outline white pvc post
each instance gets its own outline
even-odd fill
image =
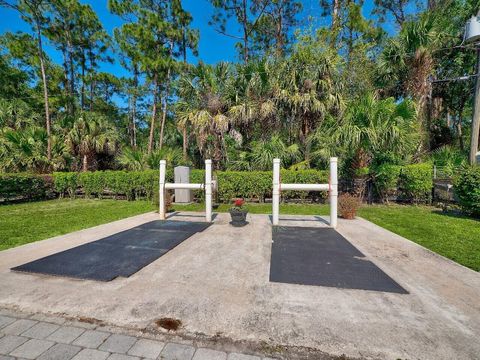
[[[211,223],[212,219],[212,162],[210,159],[206,159],[208,160],[205,160],[205,195],[206,217],[206,221]]]
[[[160,164],[159,189],[159,212],[160,218],[161,220],[165,220],[165,188],[166,166],[166,160],[160,160]]]
[[[279,213],[280,191],[280,159],[276,158],[273,161],[273,180],[272,203],[272,221],[273,225],[278,225],[279,221]]]
[[[335,229],[337,225],[337,209],[338,187],[338,183],[337,164],[338,160],[335,156],[330,159],[330,226]]]

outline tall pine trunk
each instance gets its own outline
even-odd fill
[[[242,20],[243,30],[244,53],[244,62],[247,63],[249,58],[248,43],[249,29],[248,29],[247,8],[247,0],[243,0],[242,5],[243,3],[243,13],[244,15]]]
[[[166,117],[168,101],[169,93],[170,82],[171,70],[171,66],[169,66],[167,72],[167,76],[165,86],[164,97],[162,107],[162,116],[160,133],[159,144],[159,149],[162,149],[163,144],[164,132]],[[170,42],[170,48],[169,53],[170,57],[172,55],[173,47],[173,41]]]
[[[276,53],[278,57],[282,57],[283,55],[284,47],[283,26],[283,21],[282,10],[281,6],[278,6],[278,12],[277,17],[278,15],[278,20],[276,26]]]
[[[340,1],[341,0],[333,0],[331,29],[332,35],[330,44],[332,47],[335,46],[337,39],[337,35],[339,19]]]
[[[183,137],[183,157],[184,161],[187,161],[188,136],[187,133],[187,122],[185,122],[182,133]],[[183,29],[182,40],[183,62],[186,68],[187,60],[187,53],[186,46],[187,48],[186,30],[185,27]]]
[[[82,79],[81,92],[81,110],[84,110],[85,108],[85,73],[86,61],[84,51],[82,53],[81,72]]]
[[[138,68],[135,64],[133,69],[134,75],[134,86],[132,100],[132,145],[133,149],[136,149],[137,145],[136,132],[136,106],[137,100],[138,78]]]
[[[153,97],[152,114],[150,126],[150,132],[149,136],[148,149],[147,151],[149,155],[152,153],[153,147],[154,135],[155,121],[157,109],[157,100],[158,84],[157,86],[158,76],[156,72],[153,79]]]
[[[43,87],[44,99],[45,117],[47,137],[47,159],[50,161],[52,157],[51,150],[52,152],[51,133],[51,125],[49,109],[49,99],[47,82],[45,66],[43,54],[43,49],[39,19],[35,18],[37,34],[37,42],[41,72]]]

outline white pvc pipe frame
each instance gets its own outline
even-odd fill
[[[212,195],[213,191],[212,172],[212,161],[208,158],[205,162],[205,184],[187,183],[165,183],[166,171],[166,160],[161,160],[160,163],[159,192],[159,211],[160,219],[163,220],[166,218],[166,212],[165,205],[166,191],[170,189],[187,189],[192,190],[205,189],[205,200],[206,210],[205,215],[207,223],[212,221]]]
[[[338,160],[335,156],[330,159],[330,171],[329,184],[282,184],[280,180],[280,159],[277,158],[273,160],[273,176],[272,211],[272,221],[273,225],[278,225],[279,221],[279,207],[281,191],[291,190],[302,191],[328,191],[330,199],[330,226],[335,229],[337,225],[337,210],[338,188],[338,179],[337,166]]]

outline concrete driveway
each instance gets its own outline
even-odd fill
[[[339,221],[338,231],[388,275],[410,293],[403,294],[274,283],[269,282],[271,235],[270,217],[263,215],[249,215],[249,225],[243,228],[234,228],[229,225],[229,214],[217,214],[214,225],[188,239],[162,257],[128,278],[118,278],[108,283],[11,272],[9,268],[157,219],[157,214],[150,213],[0,252],[0,307],[13,308],[26,312],[64,314],[69,316],[92,318],[120,326],[152,329],[156,318],[171,317],[182,320],[181,337],[227,339],[270,347],[289,359],[288,347],[317,350],[333,355],[346,355],[350,357],[387,359],[478,359],[480,355],[480,274],[456,264],[365,220]],[[281,216],[281,225],[310,226],[327,226],[317,217]],[[173,219],[201,221],[200,214],[184,213],[172,215]]]

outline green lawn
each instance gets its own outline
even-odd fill
[[[419,244],[437,253],[453,260],[476,271],[480,271],[480,221],[450,213],[443,213],[438,209],[432,207],[392,205],[387,206],[375,205],[373,206],[365,206],[360,210],[359,215],[372,222]]]
[[[57,200],[0,206],[0,250],[63,234],[154,210],[154,205],[147,201],[93,200],[75,199],[77,200]],[[376,205],[366,206],[359,210],[359,215],[385,228],[470,268],[480,272],[480,221],[451,214],[445,214],[435,208],[423,206]],[[313,205],[281,204],[281,214],[328,215],[328,205]],[[251,213],[262,214],[271,214],[271,204],[248,204]],[[184,206],[175,205],[172,210],[183,211],[203,211],[203,204],[193,204]],[[214,211],[227,212],[230,205],[222,204]]]
[[[154,210],[152,202],[142,201],[133,202],[109,200],[92,200],[78,199],[74,200],[64,199],[9,205],[0,205],[0,250],[21,245],[43,239],[102,224],[139,214]]]

